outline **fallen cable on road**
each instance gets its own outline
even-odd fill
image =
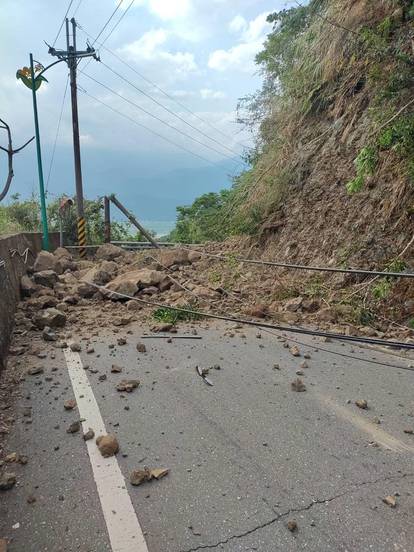
[[[295,269],[322,272],[326,272],[352,274],[358,275],[391,277],[398,278],[400,277],[405,278],[414,278],[414,272],[398,272],[374,271],[359,269],[349,269],[341,268],[321,267],[269,261],[258,260],[242,258],[243,257],[234,256],[233,258],[237,261],[252,264],[271,266],[283,268]],[[228,257],[223,255],[213,254],[197,249],[180,246],[183,249],[195,252],[199,254],[224,261],[228,261]]]
[[[250,326],[306,335],[310,335],[327,338],[359,343],[365,343],[410,350],[414,350],[414,343],[408,343],[372,338],[360,337],[308,329],[296,327],[283,326],[250,320],[210,313],[172,306],[167,304],[150,301],[107,289],[103,286],[90,282],[84,282],[99,290],[103,290],[106,297],[116,296],[135,301],[151,306],[162,308],[167,308],[175,311],[214,319],[227,321]]]
[[[171,334],[167,335],[142,335],[141,338],[144,339],[197,339],[202,339],[202,336],[184,335],[180,336],[174,335],[169,335]]]

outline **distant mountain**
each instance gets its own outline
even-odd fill
[[[145,155],[137,155],[130,152],[116,152],[84,148],[82,155],[84,190],[85,197],[92,199],[106,194],[115,193],[123,204],[140,218],[145,220],[170,221],[175,219],[176,206],[189,204],[198,196],[207,192],[216,191],[231,186],[230,174],[234,174],[236,162],[230,160],[214,165],[203,165],[180,155]],[[56,151],[54,163],[49,185],[50,196],[64,194],[73,195],[75,191],[72,151],[69,146]],[[38,192],[37,167],[34,148],[15,157],[15,176],[10,194],[18,192],[22,198]],[[44,154],[44,174],[47,181],[50,159],[50,155]]]

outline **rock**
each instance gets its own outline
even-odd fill
[[[382,499],[384,503],[391,507],[391,508],[395,508],[397,503],[396,500],[395,496],[390,495],[388,496],[387,496]]]
[[[146,468],[142,469],[138,469],[131,472],[130,479],[130,483],[135,486],[138,486],[147,481],[151,481],[153,478],[158,480],[165,476],[169,473],[169,469],[165,468],[154,468],[152,469]]]
[[[42,336],[45,341],[56,341],[57,339],[56,333],[49,327],[47,326],[46,325],[42,332]]]
[[[138,486],[145,482],[150,480],[151,479],[150,472],[148,468],[143,468],[145,469],[139,469],[132,471],[131,475],[130,476],[130,483],[135,486]]]
[[[89,428],[87,432],[83,434],[83,439],[86,441],[90,440],[94,438],[95,434],[93,430],[94,429]]]
[[[147,352],[147,350],[145,344],[141,343],[138,343],[136,346],[137,351],[141,353],[143,353]]]
[[[74,409],[77,405],[76,400],[74,399],[69,399],[64,401],[64,409],[66,410],[70,410]]]
[[[41,329],[43,329],[47,326],[51,328],[59,327],[63,327],[66,323],[66,315],[61,311],[54,308],[49,308],[35,315],[34,320],[35,325]]]
[[[122,381],[118,383],[116,387],[117,391],[122,392],[126,392],[130,393],[131,392],[140,385],[140,381],[138,380],[122,380]]]
[[[174,265],[183,265],[190,264],[189,255],[189,251],[179,248],[165,248],[157,252],[158,259],[160,264],[168,268]]]
[[[308,367],[309,367],[307,362],[306,361],[302,361],[300,365],[300,368],[301,370],[308,369]]]
[[[29,299],[28,303],[33,310],[38,310],[47,308],[56,307],[58,303],[58,301],[55,296],[51,295],[42,295],[35,298]]]
[[[296,532],[298,528],[297,523],[295,520],[289,520],[287,523],[287,529],[291,532]]]
[[[58,247],[53,253],[55,257],[59,259],[59,260],[64,259],[73,260],[73,258],[71,254],[66,248],[62,247]]]
[[[79,432],[81,426],[80,421],[74,421],[76,422],[72,422],[65,432],[69,433],[75,433]]]
[[[106,458],[115,455],[119,450],[119,443],[114,435],[103,435],[105,436],[100,436],[96,439],[96,443],[100,452],[102,456]]]
[[[4,472],[0,477],[0,491],[10,490],[16,483],[16,476],[14,473],[10,472]]]
[[[199,252],[195,251],[189,251],[188,254],[188,259],[190,262],[191,263],[195,262],[201,259],[202,255]]]
[[[295,346],[293,346],[289,348],[289,352],[295,357],[299,357],[300,356],[300,352],[298,347],[294,345]]]
[[[302,379],[298,377],[291,383],[291,387],[292,391],[299,392],[304,392],[306,391],[306,387]]]
[[[80,352],[82,349],[80,342],[74,341],[72,342],[71,342],[69,346],[70,348],[73,352]]]
[[[25,275],[23,275],[20,281],[20,288],[23,296],[28,297],[29,297],[38,290],[38,287],[29,276]]]
[[[52,270],[43,270],[45,271],[41,271],[34,273],[33,278],[33,279],[36,284],[51,288],[53,288],[53,287],[58,280],[58,276],[56,272]]]
[[[94,283],[98,285],[104,285],[108,283],[111,279],[111,275],[104,270],[98,267],[93,267],[86,272],[81,278],[81,281],[87,283]]]
[[[117,342],[118,346],[122,346],[126,344],[127,342],[127,340],[125,338],[121,337],[117,339]]]
[[[138,301],[134,300],[130,300],[126,302],[127,311],[130,312],[135,312],[141,310],[142,310],[142,306]]]
[[[75,305],[78,303],[79,299],[76,295],[68,295],[63,298],[63,302],[67,304],[74,305]]]
[[[292,298],[285,302],[284,307],[285,310],[289,312],[296,312],[300,310],[303,302],[303,297],[299,296],[299,297]]]
[[[30,375],[38,375],[43,373],[44,371],[43,367],[37,366],[36,367],[32,367],[28,369],[27,373]]]
[[[152,332],[156,333],[163,332],[169,332],[174,328],[173,324],[166,323],[164,324],[158,324],[150,328]]]
[[[119,267],[119,266],[116,262],[112,261],[103,261],[100,265],[100,269],[106,272],[112,276],[116,273]]]
[[[98,379],[100,381],[106,381],[107,379],[107,375],[105,374],[103,374],[99,376]]]
[[[355,401],[356,406],[361,409],[366,409],[368,408],[368,404],[366,400],[364,399],[359,399]]]
[[[145,268],[128,272],[119,275],[105,286],[106,290],[119,293],[130,296],[132,296],[136,294],[138,290],[153,287],[158,287],[163,281],[170,279],[164,273],[159,271],[158,271]],[[111,298],[116,298],[116,296],[112,297]]]
[[[116,326],[124,326],[129,324],[132,320],[132,316],[130,315],[126,316],[122,316],[114,320],[113,323]]]
[[[42,250],[38,254],[33,267],[34,272],[36,273],[44,271],[53,271],[57,274],[61,274],[63,272],[61,263],[58,257],[47,251]]]
[[[302,302],[301,306],[301,310],[304,312],[313,313],[317,312],[320,308],[320,304],[318,300],[314,299],[304,299]]]
[[[114,373],[121,373],[122,371],[122,367],[118,366],[114,364],[113,364],[111,368],[111,372]]]
[[[267,306],[261,304],[257,304],[253,306],[248,308],[244,311],[246,315],[251,316],[257,318],[265,318],[268,311]]]
[[[413,435],[414,434],[414,430],[410,428],[407,428],[403,430],[405,434]]]
[[[96,293],[97,289],[93,286],[89,284],[86,283],[82,283],[78,285],[77,290],[76,290],[78,295],[83,298],[90,298]]]
[[[100,246],[97,250],[95,255],[96,259],[110,261],[112,261],[117,258],[125,256],[126,252],[121,248],[115,245],[107,243]]]
[[[36,501],[36,497],[33,495],[29,495],[26,500],[28,504],[34,504]]]

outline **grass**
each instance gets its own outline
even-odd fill
[[[152,312],[152,317],[159,322],[175,325],[179,321],[191,321],[198,320],[202,319],[202,315],[197,313],[191,313],[187,312],[177,311],[168,307],[163,307],[157,309]],[[189,304],[182,307],[184,309],[194,310],[195,309],[194,305]]]

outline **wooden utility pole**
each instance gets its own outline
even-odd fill
[[[78,219],[77,225],[78,243],[81,247],[79,251],[80,257],[86,256],[86,249],[81,246],[86,246],[86,223],[84,211],[84,204],[81,161],[80,146],[79,125],[77,95],[77,79],[76,72],[77,68],[76,47],[76,23],[74,18],[71,19],[72,29],[72,45],[70,44],[69,21],[66,17],[66,34],[68,57],[68,65],[70,72],[71,106],[72,110],[72,121],[73,137],[74,159],[77,209]]]
[[[48,53],[66,61],[69,68],[70,74],[71,101],[72,111],[73,142],[76,192],[76,198],[78,218],[77,229],[79,253],[82,258],[86,255],[86,224],[84,209],[84,204],[81,161],[78,112],[77,93],[77,80],[76,76],[78,60],[85,57],[93,57],[97,59],[95,50],[88,46],[87,51],[77,51],[76,44],[76,22],[73,17],[70,22],[72,27],[72,44],[70,40],[69,25],[68,17],[66,20],[66,41],[67,47],[66,51],[56,50],[51,46]]]
[[[159,244],[153,238],[137,220],[119,201],[114,194],[109,196],[109,199],[128,219],[148,240],[155,248],[160,248]]]

